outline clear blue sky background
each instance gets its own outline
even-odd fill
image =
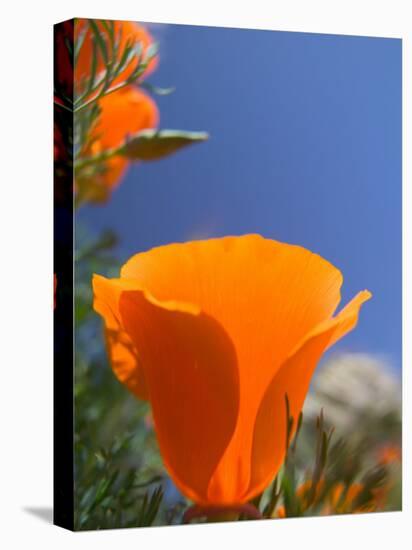
[[[345,277],[342,297],[344,303],[362,288],[369,288],[375,296],[363,308],[358,328],[337,345],[341,349],[387,355],[396,370],[401,369],[401,40],[389,39],[184,26],[151,26],[151,30],[160,44],[160,66],[148,81],[164,87],[175,86],[176,90],[172,95],[156,98],[161,112],[161,127],[209,131],[211,140],[155,163],[134,166],[105,207],[85,207],[78,216],[93,232],[112,227],[120,236],[119,259],[124,260],[134,253],[165,243],[216,236],[257,232],[267,237],[302,245],[322,255],[341,269]]]

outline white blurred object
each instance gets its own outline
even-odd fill
[[[322,365],[314,378],[310,392],[306,400],[303,411],[304,418],[309,419],[315,418],[323,407],[327,422],[339,429],[340,434],[356,429],[357,425],[372,420],[378,421],[391,414],[401,418],[401,384],[396,375],[392,373],[387,363],[381,358],[362,353],[346,353],[331,358]]]

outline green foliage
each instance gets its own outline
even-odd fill
[[[131,450],[130,442],[135,435],[130,435],[115,440],[112,446],[108,448],[101,448],[92,456],[88,449],[78,441],[76,447],[76,495],[75,526],[76,530],[142,526],[150,526],[155,524],[163,496],[162,484],[163,479],[161,475],[156,475],[143,481],[147,476],[141,467],[125,467],[124,462],[125,457]]]
[[[111,274],[117,263],[110,250],[118,242],[113,232],[106,232],[97,240],[90,238],[84,230],[78,227],[75,264],[76,286],[75,298],[76,310],[75,403],[75,529],[80,530],[154,525],[163,522],[167,511],[161,509],[163,498],[163,487],[166,480],[150,419],[150,412],[147,404],[136,400],[115,378],[108,364],[102,344],[102,325],[92,309],[91,277],[93,272]]]
[[[208,134],[204,132],[187,132],[175,130],[152,130],[140,131],[138,134],[127,140],[119,151],[119,153],[131,160],[151,161],[168,156],[185,147],[196,143],[208,140]]]
[[[270,487],[252,503],[261,511],[263,518],[312,516],[345,513],[355,513],[382,510],[399,510],[401,506],[399,498],[400,465],[385,466],[381,464],[370,464],[370,459],[362,447],[354,448],[350,441],[345,441],[341,438],[333,443],[334,429],[327,426],[322,409],[313,426],[303,423],[303,416],[300,412],[294,438],[291,437],[295,420],[290,416],[288,399],[285,395],[287,426],[286,456],[283,467]],[[307,451],[299,451],[298,440],[301,431],[310,433],[313,441],[311,457]]]

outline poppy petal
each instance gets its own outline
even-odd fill
[[[157,437],[165,464],[176,484],[185,495],[199,503],[207,503],[207,487],[213,472],[232,436],[238,415],[239,385],[236,352],[230,338],[219,324],[193,304],[173,300],[161,302],[145,290],[137,288],[137,282],[123,279],[110,280],[95,275],[93,284],[95,291],[95,308],[111,326],[114,318],[131,339],[138,354],[152,408]]]
[[[210,478],[234,431],[238,414],[239,386],[236,352],[230,339],[222,327],[212,318],[191,305],[173,301],[161,303],[143,290],[123,291],[118,305],[123,325],[139,352],[147,383],[158,441],[165,464],[176,484],[186,495],[198,502],[207,502],[207,488]]]
[[[305,334],[319,323],[333,314],[340,300],[340,289],[342,278],[341,272],[324,259],[302,247],[282,243],[256,235],[245,235],[240,237],[229,237],[161,246],[133,256],[121,269],[121,278],[134,280],[158,299],[165,301],[174,299],[197,304],[200,309],[220,322],[236,344],[241,368],[246,368],[254,381],[262,375],[266,365],[270,363],[269,382],[273,375],[273,365],[281,363]]]
[[[313,373],[323,353],[335,342],[356,326],[360,309],[363,303],[372,297],[369,291],[362,291],[335,317],[321,323],[305,337],[275,375],[264,396],[256,419],[251,460],[252,464],[251,480],[248,491],[243,500],[249,500],[264,490],[273,478],[282,464],[285,455],[286,427],[286,406],[285,397],[287,393],[290,409],[290,414],[294,419],[295,425],[308,391]]]
[[[94,153],[98,152],[96,149],[104,150],[117,147],[123,143],[128,136],[145,129],[155,128],[159,122],[159,112],[155,101],[149,96],[134,86],[128,86],[116,92],[103,97],[99,101],[101,112],[93,131],[92,138],[96,139],[94,146]]]
[[[118,305],[119,298],[122,287],[96,274],[93,278],[94,302],[94,310],[101,315],[105,323],[105,337],[107,350],[113,371],[120,382],[126,385],[128,389],[140,399],[148,399],[147,389],[143,370],[140,365],[137,351],[132,341],[126,332],[122,329]]]

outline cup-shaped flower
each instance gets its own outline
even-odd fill
[[[279,470],[285,455],[286,425],[285,394],[289,401],[291,415],[296,419],[301,411],[315,367],[324,352],[356,325],[360,306],[372,296],[366,290],[359,293],[337,315],[333,316],[340,301],[341,272],[326,260],[304,248],[275,241],[256,235],[244,235],[162,246],[134,256],[122,267],[119,279],[109,279],[94,275],[94,309],[104,318],[108,351],[115,375],[136,395],[150,400],[159,446],[165,465],[176,484],[185,495],[201,506],[228,507],[245,503],[264,490]]]
[[[142,130],[156,128],[159,122],[159,114],[157,106],[153,99],[134,86],[129,86],[114,93],[103,97],[99,102],[101,111],[90,137],[90,143],[87,150],[83,152],[84,156],[98,156],[105,152],[118,148],[129,136],[137,133]],[[90,201],[99,202],[105,201],[113,190],[121,181],[129,163],[125,157],[117,155],[107,159],[97,166],[92,166],[90,174],[82,170],[81,174],[76,174],[76,190],[81,193],[83,197]]]

